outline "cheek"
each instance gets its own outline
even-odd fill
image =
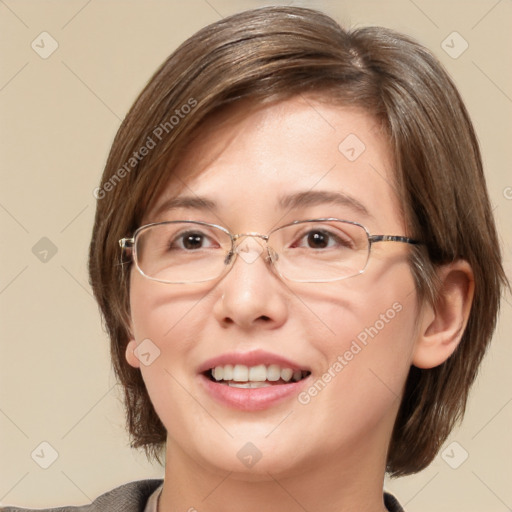
[[[377,351],[384,347],[392,354],[412,344],[415,321],[417,314],[416,293],[414,281],[407,263],[403,261],[392,268],[375,264],[373,270],[342,282],[325,285],[314,294],[308,294],[310,310],[315,313],[316,322],[306,324],[317,329],[322,328],[322,335],[317,334],[311,329],[309,339],[314,341],[318,350],[329,353],[349,350],[352,341],[357,341],[362,347],[375,346]]]
[[[335,324],[334,328],[338,334],[329,346],[329,364],[320,379],[307,393],[316,393],[317,409],[323,411],[330,411],[330,421],[335,423],[340,430],[359,435],[365,432],[369,434],[382,422],[391,428],[400,404],[404,386],[411,364],[415,338],[415,320],[417,313],[416,294],[393,293],[389,289],[376,297],[368,297],[368,301],[365,305],[345,312]]]
[[[167,284],[150,281],[138,275],[132,275],[130,293],[130,303],[133,332],[137,343],[148,337],[160,347],[164,348],[166,352],[173,347],[188,346],[187,340],[194,337],[194,325],[200,325],[207,315],[198,313],[199,306],[208,293],[208,287],[198,285],[193,288],[189,285],[179,285]]]
[[[198,341],[207,331],[205,324],[211,316],[206,312],[208,290],[198,287],[192,290],[189,285],[185,291],[183,287],[141,280],[136,275],[131,282],[130,298],[133,334],[138,344],[146,340],[151,340],[149,345],[156,357],[152,356],[151,365],[141,364],[140,368],[147,390],[157,413],[167,429],[180,429],[180,420],[187,416],[182,412],[194,410],[196,405],[187,391],[192,388],[191,375],[191,362],[198,346]]]
[[[344,432],[348,435],[370,431],[383,420],[392,424],[401,398],[403,386],[410,368],[415,339],[415,321],[417,313],[416,295],[410,272],[406,269],[402,279],[391,279],[385,273],[367,280],[372,285],[366,288],[364,279],[357,280],[338,288],[338,299],[333,286],[331,301],[316,302],[317,315],[329,323],[330,335],[323,337],[310,335],[308,339],[315,340],[315,349],[322,353],[324,364],[313,383],[299,398],[299,402],[309,407],[322,417],[321,425],[333,425],[332,442],[340,436],[339,432]]]

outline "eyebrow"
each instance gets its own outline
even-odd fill
[[[350,208],[359,214],[369,217],[373,217],[362,203],[353,197],[343,193],[330,191],[322,191],[310,190],[281,196],[278,201],[281,209],[286,210],[292,210],[325,204],[330,204],[339,205]],[[170,199],[161,204],[156,211],[154,215],[158,216],[165,212],[175,209],[191,209],[201,211],[216,211],[218,206],[216,202],[208,198],[199,196],[180,196]]]
[[[180,196],[167,200],[159,206],[155,213],[156,218],[163,213],[171,210],[180,208],[187,209],[192,209],[202,211],[210,210],[215,211],[217,207],[217,203],[216,202],[205,197],[195,196]]]
[[[351,208],[354,211],[367,217],[372,217],[367,208],[359,201],[353,197],[343,193],[331,191],[321,191],[312,190],[308,191],[300,192],[280,197],[279,203],[282,209],[295,209],[326,204],[330,204],[339,205]]]

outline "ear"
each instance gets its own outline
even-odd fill
[[[474,293],[474,278],[471,266],[464,260],[458,260],[452,263],[442,266],[438,272],[440,283],[439,293],[434,305],[428,304],[423,305],[423,313],[421,317],[418,336],[413,356],[412,363],[416,367],[426,369],[436,367],[448,359],[456,349],[461,339],[468,321]]]
[[[132,367],[136,368],[140,368],[140,361],[136,356],[134,352],[134,351],[137,347],[137,342],[133,339],[128,342],[125,353],[125,356],[127,361]]]

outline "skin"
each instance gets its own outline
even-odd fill
[[[385,511],[382,494],[387,449],[410,364],[426,368],[441,364],[455,350],[467,320],[472,294],[471,269],[463,260],[441,269],[442,288],[438,306],[419,305],[407,258],[409,246],[398,243],[378,243],[373,246],[369,265],[363,274],[339,282],[316,284],[283,281],[261,257],[249,264],[239,257],[229,273],[216,281],[191,285],[171,285],[150,281],[134,270],[131,275],[132,339],[126,353],[128,363],[141,371],[154,407],[168,431],[164,488],[159,503],[159,511],[259,511]],[[176,219],[200,220],[224,225],[234,233],[255,232],[266,234],[274,227],[295,220],[331,216],[363,223],[372,234],[407,235],[394,188],[390,150],[378,123],[364,111],[333,105],[312,97],[298,97],[250,111],[240,106],[207,124],[179,165],[165,190],[145,217],[144,223]],[[211,398],[201,386],[195,369],[206,360],[227,352],[263,349],[310,366],[314,382],[350,347],[353,340],[397,302],[403,309],[305,406],[295,396],[263,411],[247,412],[230,409]],[[323,204],[282,211],[277,205],[281,194],[309,190],[340,191],[365,205],[368,216],[347,205]],[[195,195],[215,200],[219,204],[215,210],[180,209],[157,214],[160,204],[175,195],[178,187],[181,195]],[[137,345],[148,337],[160,349],[160,356],[149,366],[142,365],[133,353]],[[351,163],[337,147],[350,134],[355,134],[366,145],[363,153]],[[248,441],[254,444],[263,456],[251,469],[243,465],[236,454]]]

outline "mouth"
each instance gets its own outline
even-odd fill
[[[248,366],[240,364],[227,364],[213,367],[203,372],[203,375],[211,381],[221,385],[237,388],[253,389],[284,385],[301,381],[309,376],[311,372],[307,370],[295,369],[283,366],[277,364]]]
[[[306,386],[311,377],[311,368],[278,354],[259,349],[246,352],[236,351],[222,354],[206,361],[198,367],[199,382],[202,390],[211,398],[223,406],[245,412],[255,412],[269,409],[290,401]]]

